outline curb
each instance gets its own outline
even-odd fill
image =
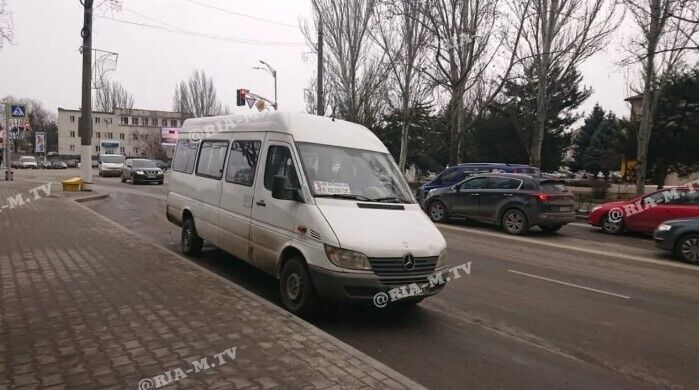
[[[209,269],[199,266],[180,254],[156,242],[145,239],[135,234],[125,227],[78,202],[78,205],[97,217],[123,231],[127,234],[146,242],[172,255],[181,260],[188,267],[207,273],[220,280],[226,283],[234,285],[238,290],[260,304],[279,314],[286,319],[291,320],[333,343],[353,357],[358,359],[402,385],[409,389],[424,390],[428,390],[427,388],[366,354],[347,344],[303,319],[292,314],[272,303],[260,297],[241,286],[231,281]]]
[[[101,194],[89,196],[82,197],[73,199],[73,201],[80,203],[96,200],[108,198],[111,196],[107,193],[108,194]]]

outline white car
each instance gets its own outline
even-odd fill
[[[261,114],[187,119],[184,124],[174,154],[166,211],[168,220],[182,227],[181,244],[184,253],[193,256],[201,254],[203,239],[278,278],[282,303],[293,313],[310,316],[317,314],[321,300],[369,302],[381,293],[395,294],[396,288],[409,285],[422,287],[413,295],[401,297],[400,303],[413,304],[440,291],[444,284],[430,282],[446,268],[445,252],[446,243],[441,233],[420,208],[388,150],[373,132],[361,125],[319,116],[273,112]],[[215,126],[221,130],[207,139],[196,140],[189,135]]]
[[[35,156],[21,156],[19,162],[19,168],[24,169],[38,169],[39,167]]]
[[[122,170],[125,160],[124,156],[117,154],[107,154],[99,156],[98,167],[99,176],[121,176]]]

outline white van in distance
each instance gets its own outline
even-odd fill
[[[166,211],[168,220],[182,227],[182,249],[185,254],[195,256],[202,252],[203,239],[278,278],[282,303],[293,313],[312,316],[318,312],[320,301],[371,301],[375,294],[413,283],[424,284],[432,274],[445,270],[445,240],[417,203],[388,150],[372,132],[363,126],[325,117],[274,112],[249,116],[235,115],[185,120],[175,151]],[[439,291],[443,286],[433,286],[401,303],[413,304]]]

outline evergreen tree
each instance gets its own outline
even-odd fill
[[[596,128],[588,146],[583,155],[582,160],[584,169],[594,174],[600,171],[604,174],[606,180],[609,176],[609,172],[620,168],[621,156],[620,152],[622,145],[622,137],[617,118],[610,112]]]
[[[571,167],[574,171],[583,170],[589,170],[584,161],[584,157],[591,144],[594,134],[600,126],[605,120],[605,112],[599,104],[596,104],[591,113],[585,118],[583,126],[578,131],[575,135],[573,141],[573,160]]]

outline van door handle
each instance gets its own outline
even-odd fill
[[[472,193],[469,195],[474,196],[478,196],[481,194],[477,193]]]
[[[264,200],[260,200],[256,202],[256,205],[260,206],[264,206],[262,207],[266,206],[266,204]]]
[[[507,193],[503,194],[503,196],[512,196],[514,195],[510,193]]]

